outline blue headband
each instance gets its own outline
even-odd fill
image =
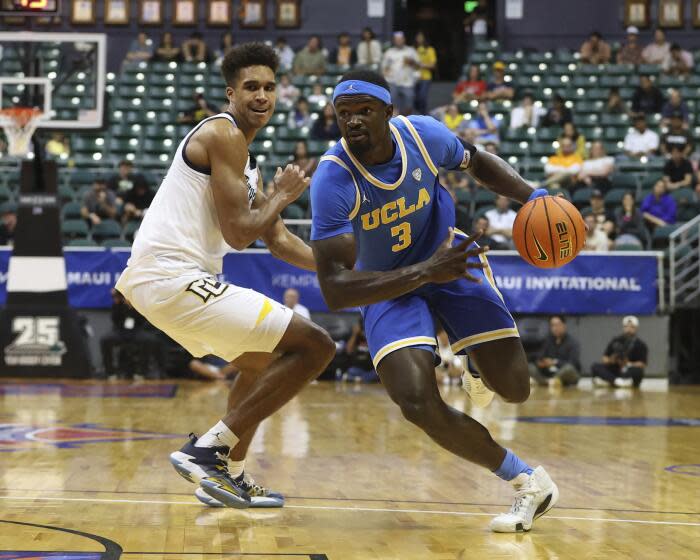
[[[349,80],[340,83],[335,87],[333,95],[333,101],[335,104],[337,97],[347,95],[368,95],[376,98],[388,105],[391,104],[391,94],[384,88],[375,84],[360,80]]]

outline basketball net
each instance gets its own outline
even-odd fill
[[[31,139],[39,123],[43,116],[43,112],[37,108],[19,107],[13,107],[0,110],[0,125],[3,129],[8,142],[8,152],[9,156],[23,157],[27,155],[30,150],[29,147]]]

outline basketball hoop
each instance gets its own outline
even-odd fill
[[[8,154],[11,156],[23,157],[27,155],[29,151],[29,145],[34,132],[45,114],[38,108],[20,107],[11,107],[13,108],[0,109],[0,127],[3,128],[8,141]]]

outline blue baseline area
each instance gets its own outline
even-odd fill
[[[655,313],[659,306],[658,252],[643,253],[581,254],[571,263],[559,269],[538,269],[526,263],[514,252],[491,252],[489,259],[496,283],[511,311],[516,313],[615,314],[647,315]],[[324,312],[328,310],[323,299],[315,273],[302,270],[274,258],[266,251],[255,250],[225,255],[221,280],[254,289],[280,302],[286,288],[298,288],[303,303],[312,311]],[[67,248],[65,252],[69,301],[75,308],[107,308],[111,306],[110,292],[129,257],[129,250]],[[6,297],[7,271],[10,254],[8,249],[0,250],[0,304],[4,304]]]
[[[619,417],[597,416],[535,416],[531,417],[518,417],[515,419],[519,422],[546,424],[581,425],[610,426],[664,427],[700,427],[700,418],[665,418],[643,417]]]

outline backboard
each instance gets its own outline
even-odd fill
[[[37,107],[47,115],[40,124],[40,129],[93,129],[102,127],[103,121],[106,74],[106,35],[98,33],[21,32],[0,32],[0,109],[18,106]]]

